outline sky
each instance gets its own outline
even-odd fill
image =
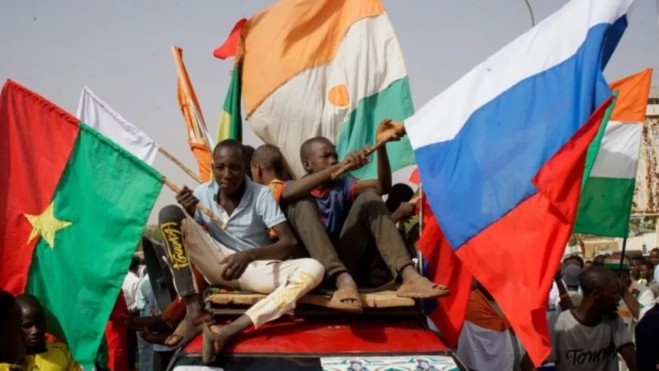
[[[94,1],[82,0],[25,0],[4,2],[0,14],[0,80],[10,78],[37,92],[75,115],[82,87],[86,85],[123,116],[148,134],[162,147],[196,171],[196,164],[187,144],[185,124],[176,99],[176,72],[170,49],[171,45],[182,46],[184,60],[210,131],[215,134],[229,80],[233,61],[221,61],[212,56],[213,50],[223,42],[237,20],[251,15],[276,1],[268,0],[221,1],[215,0],[178,1],[172,0]],[[382,0],[395,29],[405,57],[414,103],[417,109],[481,62],[531,27],[530,13],[522,0]],[[628,29],[605,72],[606,78],[612,81],[648,67],[659,68],[659,35],[655,0],[636,0]],[[194,181],[162,156],[153,165],[163,174],[179,185],[194,186]],[[537,23],[562,7],[567,0],[530,0]],[[158,208],[176,201],[173,193],[164,187],[150,220],[155,223]],[[262,143],[245,124],[244,143],[256,146]],[[400,182],[408,179],[410,168],[394,174],[394,180]],[[653,86],[659,81],[655,73]]]

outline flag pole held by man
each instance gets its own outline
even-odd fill
[[[574,0],[475,68],[441,94],[434,98],[405,123],[429,202],[445,238],[466,267],[497,301],[535,364],[541,364],[550,353],[546,314],[547,294],[576,216],[587,148],[595,136],[612,95],[602,73],[627,25],[627,13],[633,0],[596,1],[592,0]]]
[[[22,293],[30,294],[37,298],[45,310],[48,332],[67,343],[76,362],[86,369],[92,369],[110,313],[117,299],[124,276],[154,204],[162,188],[162,176],[152,168],[98,132],[47,100],[13,81],[7,81],[0,95],[0,171],[4,175],[0,180],[0,208],[5,210],[0,225],[0,287],[16,295]]]

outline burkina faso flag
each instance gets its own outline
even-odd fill
[[[91,370],[111,311],[117,299],[121,285],[150,213],[162,187],[162,177],[158,172],[85,124],[47,100],[12,81],[6,81],[0,97],[0,210],[0,287],[14,294],[26,292],[35,295],[47,310],[47,326],[50,333],[67,342],[76,361],[86,369]]]

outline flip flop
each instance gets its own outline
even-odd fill
[[[334,291],[334,292],[331,298],[329,307],[335,309],[351,313],[363,313],[363,304],[359,295],[356,289],[345,288]],[[345,301],[356,301],[357,304],[350,303]]]
[[[443,297],[449,295],[449,288],[442,288],[440,285],[432,283],[427,278],[420,276],[404,284],[397,290],[396,295],[400,297],[419,299],[426,299]]]
[[[176,328],[174,332],[168,337],[166,341],[174,337],[181,339],[174,345],[170,346],[172,350],[180,348],[184,346],[196,337],[201,331],[197,326],[196,328],[190,319],[184,318],[179,324]]]
[[[210,328],[211,324],[207,322],[201,325],[203,333],[202,364],[209,364],[213,362],[221,350],[223,349],[225,340],[215,333]],[[216,351],[215,343],[220,343],[219,349],[220,350]]]

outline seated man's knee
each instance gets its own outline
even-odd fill
[[[318,208],[315,201],[309,197],[304,198],[296,201],[289,204],[286,209],[286,215],[290,222],[295,226],[299,223],[303,222],[311,217],[318,217]]]
[[[295,201],[288,204],[288,212],[295,211],[293,212],[308,211],[312,211],[317,213],[318,209],[316,204],[314,200],[309,196]]]
[[[381,195],[376,192],[372,190],[367,190],[358,195],[355,201],[358,201],[366,203],[366,202],[370,203],[373,202],[382,203],[384,206],[384,200],[383,200]]]
[[[300,271],[313,277],[314,286],[318,285],[323,279],[325,274],[325,270],[322,264],[316,260],[311,258],[305,258],[299,259],[300,267]]]
[[[160,224],[168,222],[174,222],[179,223],[187,217],[185,213],[180,206],[176,205],[169,205],[162,208],[159,213],[159,222]]]

